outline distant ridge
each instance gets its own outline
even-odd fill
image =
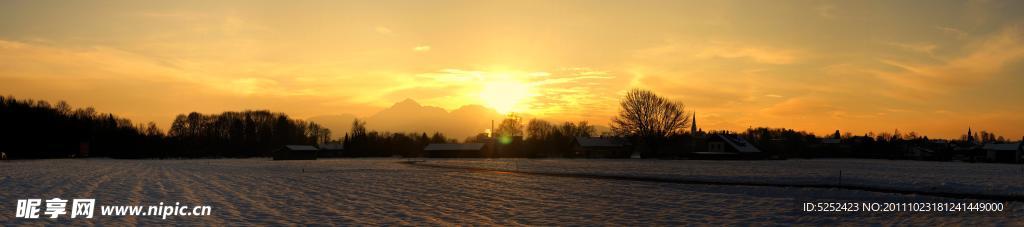
[[[479,105],[466,105],[450,111],[438,107],[422,105],[411,98],[407,98],[368,117],[359,117],[367,122],[367,126],[370,130],[396,132],[424,132],[428,133],[439,132],[460,140],[481,133],[486,129],[490,128],[491,120],[500,121],[505,116],[492,109]],[[326,115],[311,117],[306,119],[322,125],[330,129],[334,138],[343,137],[350,129],[352,121],[356,116],[349,114],[342,114],[338,115]]]

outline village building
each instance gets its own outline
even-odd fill
[[[952,149],[951,160],[958,161],[968,162],[983,161],[986,157],[986,152],[981,148],[984,146],[978,145],[972,145],[958,144],[954,145]]]
[[[697,151],[692,153],[694,158],[703,159],[751,159],[762,158],[763,152],[752,144],[741,137],[735,135],[723,134],[712,134],[708,136],[702,146],[698,147]]]
[[[944,140],[932,140],[924,143],[914,144],[910,145],[906,153],[906,158],[916,160],[945,161],[952,161],[953,145]]]
[[[1015,163],[1021,163],[1022,159],[1022,155],[1024,155],[1024,142],[1019,142],[1015,143],[990,143],[986,144],[981,148],[985,151],[986,157],[986,161],[992,162]]]
[[[273,160],[317,160],[317,153],[319,149],[313,146],[305,145],[286,145],[281,148],[273,152]]]
[[[464,144],[446,143],[432,143],[423,148],[423,152],[426,157],[437,158],[478,158],[483,156],[484,150],[486,148],[485,143],[468,143]]]
[[[851,155],[852,151],[852,148],[850,144],[835,136],[827,138],[822,139],[817,143],[812,143],[808,145],[809,152],[804,153],[805,157],[842,157]]]
[[[77,155],[74,157],[82,158],[89,157],[90,143],[88,142],[80,142],[79,145],[79,147]]]

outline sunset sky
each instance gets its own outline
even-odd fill
[[[555,121],[584,119],[604,126],[615,113],[619,97],[629,88],[645,88],[683,102],[698,116],[698,125],[706,130],[743,130],[751,126],[785,127],[825,134],[838,129],[856,134],[897,130],[947,138],[958,137],[968,129],[985,130],[1016,140],[1024,134],[1024,1],[465,1],[0,1],[0,94],[51,101],[66,100],[73,106],[90,106],[141,122],[153,121],[166,130],[175,115],[195,111],[208,113],[248,109],[271,109],[299,118],[343,114],[366,117],[407,98],[450,110],[475,103],[503,112],[517,112]]]

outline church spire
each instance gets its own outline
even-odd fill
[[[966,138],[968,143],[973,142],[973,137],[970,126],[967,133],[967,138]]]
[[[693,116],[693,118],[691,124],[691,134],[693,135],[697,135],[698,131],[698,129],[696,123],[696,114],[694,111]]]

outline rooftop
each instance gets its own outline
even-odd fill
[[[427,151],[438,150],[480,150],[484,147],[484,143],[468,143],[464,144],[444,143],[433,143],[428,145],[423,149]]]
[[[298,151],[313,151],[318,150],[316,147],[308,145],[285,145],[285,148],[289,150]]]
[[[1021,142],[1017,142],[1019,143],[1004,143],[1000,144],[992,143],[985,144],[982,149],[989,150],[996,150],[1013,151],[1018,149],[1022,146]]]

